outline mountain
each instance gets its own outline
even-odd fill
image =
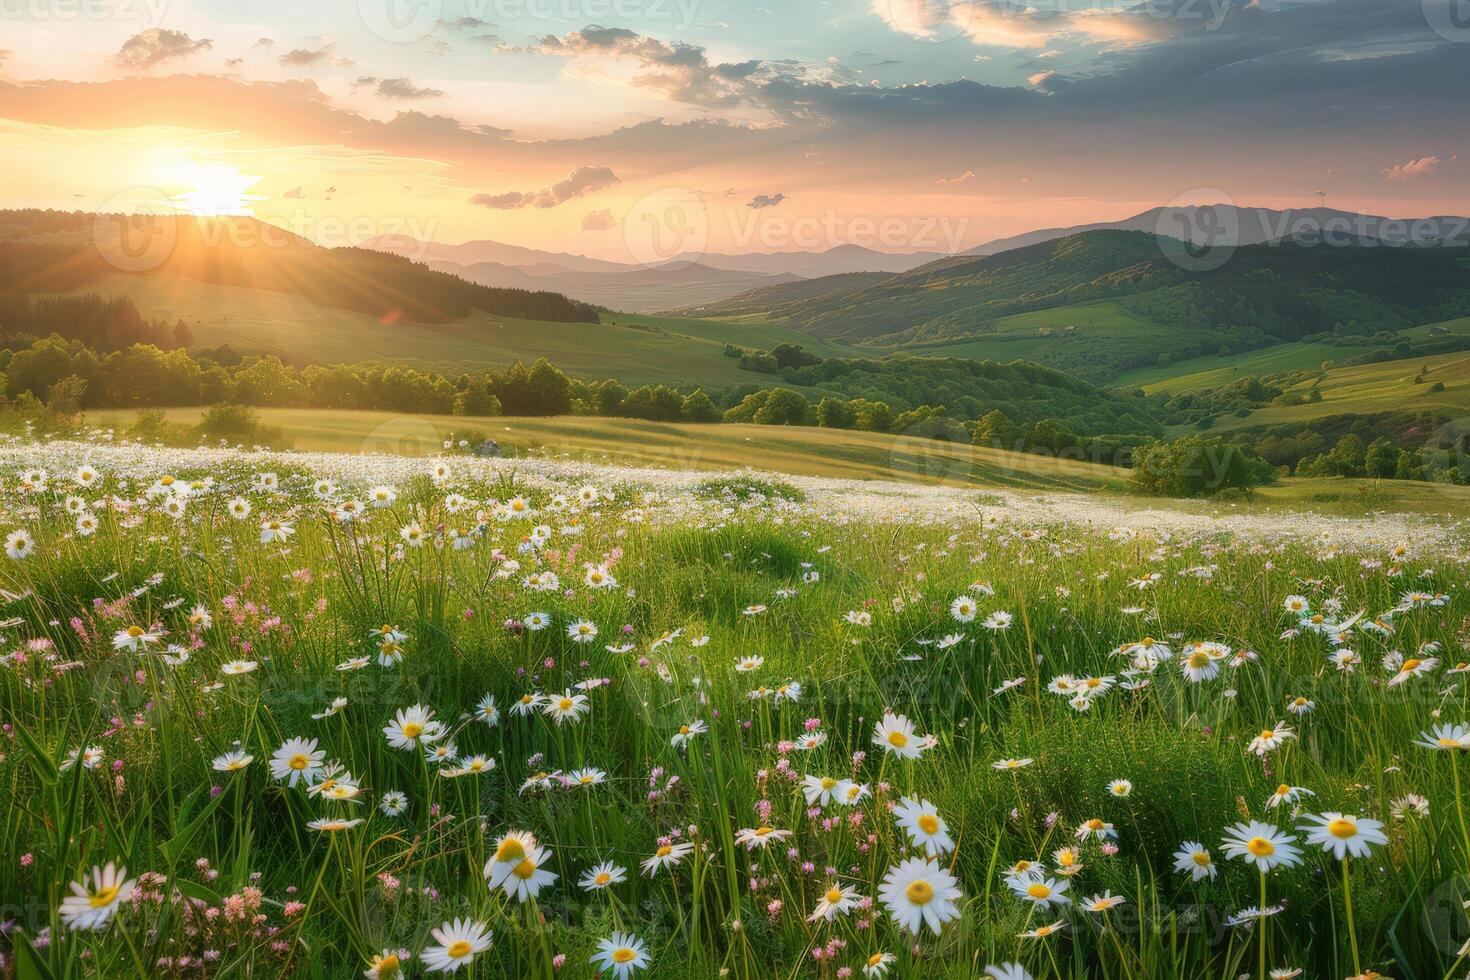
[[[386,235],[365,242],[363,247],[407,257],[488,285],[551,289],[579,300],[629,312],[649,312],[711,303],[747,290],[805,278],[858,273],[896,273],[909,271],[944,256],[936,252],[886,253],[855,245],[841,245],[821,251],[788,251],[769,253],[683,253],[655,267],[593,259],[578,255],[545,251],[483,240],[454,245],[419,241],[408,236]]]
[[[465,266],[487,263],[519,268],[541,267],[546,275],[559,271],[614,273],[634,268],[620,263],[599,260],[568,253],[552,252],[484,240],[452,244],[424,241],[401,235],[384,235],[362,242],[362,248],[386,252],[426,263],[447,262]]]
[[[1288,241],[1235,248],[1218,267],[1196,269],[1178,259],[1184,243],[1137,231],[1093,230],[988,256],[963,255],[942,259],[907,273],[874,278],[834,277],[752,291],[703,309],[704,314],[730,316],[763,313],[775,321],[815,336],[933,354],[1033,360],[1101,383],[1127,370],[1177,358],[1251,350],[1339,329],[1367,334],[1445,320],[1470,312],[1470,268],[1457,248],[1328,247]]]
[[[846,243],[823,251],[787,251],[771,253],[751,253],[732,255],[714,253],[682,255],[672,261],[696,262],[715,269],[770,274],[790,274],[804,278],[814,278],[842,274],[883,272],[892,273],[907,272],[946,255],[936,252],[888,253]]]
[[[1236,245],[1253,245],[1295,238],[1313,238],[1333,244],[1430,245],[1470,239],[1470,217],[1440,216],[1401,219],[1323,208],[1277,210],[1266,208],[1218,204],[1199,206],[1154,208],[1120,221],[1043,229],[991,241],[966,251],[968,255],[991,255],[1096,230],[1126,230],[1173,237],[1189,241]]]
[[[386,319],[440,324],[462,318],[474,310],[527,319],[597,323],[600,318],[593,307],[544,290],[490,288],[380,251],[352,248],[328,249],[250,217],[201,218],[178,216],[131,216],[30,210],[0,212],[0,293],[15,295],[74,291],[113,277],[176,277],[226,286],[296,295],[321,306],[348,310]]]
[[[488,286],[553,291],[606,308],[635,313],[650,313],[674,307],[704,303],[759,286],[804,280],[790,274],[775,275],[714,269],[698,263],[674,262],[651,268],[632,266],[617,272],[576,272],[540,264],[522,267],[490,262],[481,262],[466,266],[444,261],[431,261],[430,267]]]

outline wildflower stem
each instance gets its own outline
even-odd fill
[[[1352,905],[1349,866],[1348,859],[1344,856],[1341,860],[1345,913],[1353,960],[1354,975],[1361,975],[1362,971],[1361,967],[1358,943],[1356,935]]]

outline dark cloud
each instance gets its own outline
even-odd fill
[[[496,26],[491,23],[472,16],[465,16],[451,21],[441,21],[440,26],[452,31],[459,31],[479,29]]]
[[[762,209],[777,206],[788,198],[784,193],[778,193],[773,195],[765,195],[767,194],[756,195],[752,200],[747,203],[747,207],[753,209]]]
[[[428,87],[417,86],[406,77],[385,78],[378,81],[376,91],[379,97],[387,99],[421,99],[442,97],[445,93],[441,90]]]
[[[574,169],[563,179],[542,190],[526,192],[508,192],[497,194],[476,194],[470,200],[471,204],[499,210],[509,210],[529,207],[552,208],[573,199],[581,197],[620,182],[618,178],[609,167],[597,165],[584,165]]]
[[[281,65],[295,67],[313,65],[329,59],[328,50],[324,49],[314,51],[302,48],[298,48],[290,51],[277,59]]]
[[[617,227],[617,220],[608,209],[590,212],[582,221],[581,226],[582,231],[600,231],[607,230]]]
[[[157,28],[151,28],[131,37],[122,45],[113,62],[121,68],[132,71],[146,71],[167,60],[181,58],[212,47],[212,41],[208,39],[194,39],[183,32]]]

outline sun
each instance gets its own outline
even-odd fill
[[[173,205],[185,213],[203,217],[214,217],[252,214],[250,203],[261,198],[245,192],[261,178],[255,175],[246,174],[229,164],[188,159],[169,168],[166,178],[181,189],[173,194]]]

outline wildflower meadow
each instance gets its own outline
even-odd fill
[[[1141,517],[1107,526],[1016,515],[976,494],[954,509],[924,512],[808,480],[796,484],[754,474],[663,482],[635,472],[448,457],[424,460],[168,450],[84,442],[9,445],[0,452],[0,785],[0,975],[22,978],[212,977],[845,978],[1446,977],[1470,972],[1470,819],[1465,798],[1470,730],[1466,525],[1418,523],[1396,538],[1348,521],[1333,530],[1281,518],[1164,527]]]

